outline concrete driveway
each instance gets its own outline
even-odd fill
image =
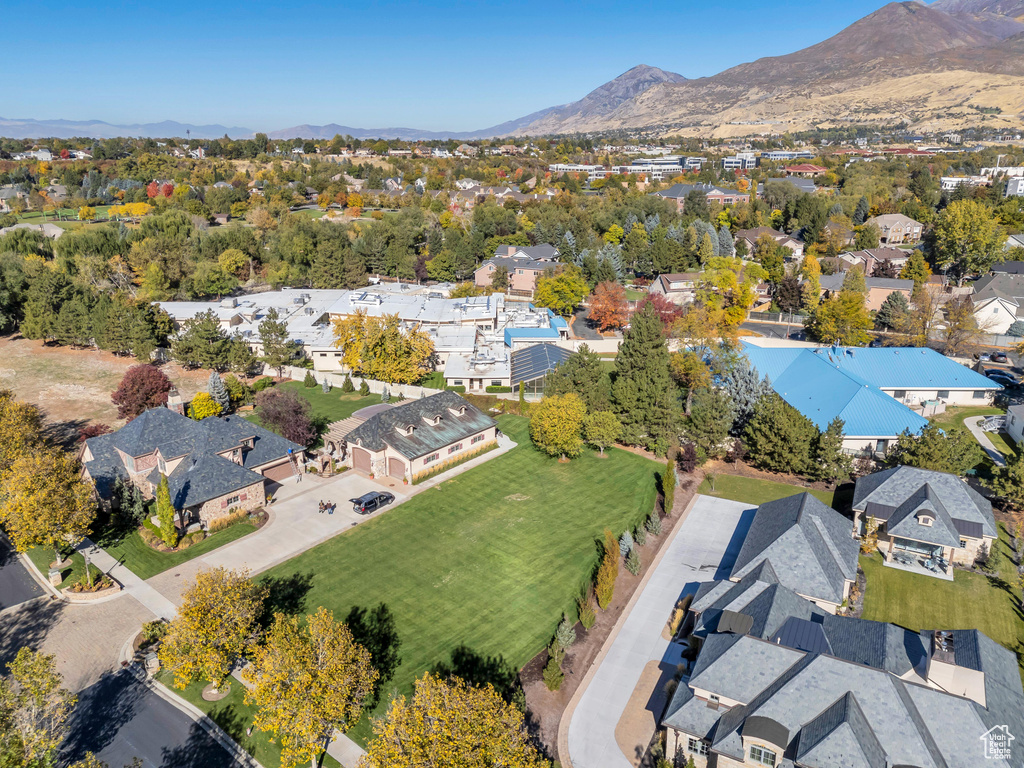
[[[247,568],[255,574],[287,560],[374,516],[388,512],[412,495],[413,487],[404,485],[398,480],[386,478],[381,482],[351,471],[329,478],[306,475],[301,482],[288,481],[272,490],[274,501],[269,507],[273,518],[261,530],[149,579],[147,583],[175,604],[180,606],[182,592],[199,570],[223,566],[230,569]],[[370,491],[386,491],[395,495],[395,501],[370,515],[355,514],[349,501]],[[320,500],[338,504],[334,514],[319,513]]]
[[[664,684],[671,679],[681,658],[681,647],[662,636],[672,611],[680,597],[695,592],[700,582],[728,577],[756,509],[750,505],[700,495],[668,547],[620,629],[603,661],[578,702],[568,728],[568,748],[573,768],[629,768],[637,765],[655,730],[665,702]]]

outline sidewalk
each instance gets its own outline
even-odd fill
[[[1002,467],[1006,466],[1005,458],[1002,453],[998,451],[986,433],[981,429],[980,424],[987,417],[983,416],[976,416],[964,419],[964,423],[967,428],[975,438],[996,467]]]
[[[104,572],[122,584],[122,591],[110,599],[116,599],[125,593],[133,597],[158,617],[169,620],[173,619],[177,611],[175,605],[133,572],[87,538],[76,546],[76,550],[84,555],[88,554],[89,560]]]

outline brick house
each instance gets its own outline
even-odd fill
[[[491,287],[493,277],[498,267],[505,267],[508,271],[508,291],[513,294],[532,296],[537,280],[545,270],[557,267],[559,250],[548,243],[529,247],[506,245],[499,246],[496,250],[495,256],[481,264],[474,273],[474,284],[479,287]]]
[[[687,195],[692,191],[704,192],[708,203],[717,203],[726,206],[750,201],[750,194],[728,189],[705,183],[685,184],[680,183],[662,191],[650,193],[654,196],[658,196],[675,202],[679,212],[683,212]]]
[[[344,437],[346,461],[357,471],[382,477],[388,476],[412,481],[416,476],[448,461],[455,460],[466,454],[488,446],[496,441],[497,422],[454,392],[445,391],[422,399],[409,401],[376,412]]]
[[[295,476],[303,459],[304,448],[237,416],[211,417],[196,422],[168,408],[152,408],[113,433],[86,440],[82,455],[83,475],[92,482],[101,501],[110,503],[116,479],[131,483],[140,489],[147,500],[153,498],[162,475],[167,477],[172,503],[178,512],[182,528],[197,522],[207,527],[210,521],[236,510],[252,510],[264,505],[266,484]]]
[[[889,245],[907,242],[915,242],[921,239],[923,228],[922,224],[902,214],[895,213],[881,215],[867,219],[864,225],[874,225],[880,233],[879,241]]]

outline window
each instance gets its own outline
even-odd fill
[[[985,391],[973,391],[973,399],[985,399],[987,395]]]
[[[434,453],[424,458],[424,464],[428,464],[433,462],[439,459],[439,453]]]
[[[492,380],[491,382],[491,386],[500,387],[502,384],[501,380]]]
[[[998,307],[994,307],[992,311],[992,314],[997,314],[998,312]]]
[[[937,390],[937,398],[942,399],[948,399],[950,396],[950,390]]]
[[[482,434],[481,434],[474,436],[471,440],[471,445],[483,441],[486,437]]]
[[[227,498],[227,504],[229,507],[240,502],[240,497],[237,495]]]
[[[967,543],[966,539],[962,538],[960,538],[959,542],[961,550],[966,548],[968,543]]]
[[[455,452],[462,450],[462,443],[458,443],[450,446],[449,445],[448,452],[449,455]]]
[[[901,399],[905,398],[907,394],[905,390],[895,390],[892,396],[896,399]]]
[[[713,704],[719,704],[720,702],[720,698],[718,695],[714,694],[710,694],[709,697],[709,702]]]
[[[777,757],[774,752],[763,747],[757,746],[750,746],[750,757],[751,761],[774,768]]]
[[[524,270],[520,269],[518,269],[517,272],[517,274],[521,275],[524,274]]]
[[[706,756],[708,748],[702,740],[691,738],[688,739],[687,752],[701,756]]]
[[[455,386],[459,386],[463,385],[463,380],[453,380],[452,384]]]

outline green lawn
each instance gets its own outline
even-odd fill
[[[1006,457],[1011,458],[1017,454],[1017,444],[1006,432],[1000,431],[1001,432],[986,433],[996,449]]]
[[[308,400],[311,404],[313,417],[323,417],[329,422],[336,422],[349,417],[356,411],[366,406],[381,402],[380,395],[371,395],[363,397],[357,393],[343,394],[340,387],[334,387],[330,393],[325,394],[320,386],[308,388],[304,386],[302,382],[289,381],[278,385],[280,389],[292,390]],[[245,415],[248,418],[258,422],[258,410]]]
[[[944,429],[955,427],[966,429],[963,422],[965,418],[976,416],[985,416],[1003,414],[1006,410],[992,406],[963,406],[961,407],[948,407],[944,413],[931,417],[930,422]]]
[[[999,643],[1018,654],[1019,662],[1024,644],[1024,619],[1017,600],[1019,589],[1010,586],[1014,583],[1015,568],[1009,557],[1008,536],[1000,524],[1000,539],[994,550],[998,575],[993,577],[956,570],[953,582],[885,567],[877,553],[859,559],[867,579],[863,618],[894,623],[913,630],[977,628]]]
[[[827,505],[832,506],[835,492],[810,489],[788,484],[736,475],[722,474],[715,478],[714,491],[706,478],[697,491],[702,494],[757,505],[807,491]]]
[[[51,548],[31,547],[26,554],[42,575],[43,580],[47,580],[50,563],[54,562],[54,553]],[[61,584],[57,585],[57,589],[70,587],[81,579],[85,573],[85,564],[83,556],[76,551],[70,556],[71,564],[70,571],[66,569],[63,571],[65,578]]]
[[[173,687],[173,676],[162,669],[156,676],[157,681],[204,712],[236,742],[266,768],[277,768],[280,764],[280,747],[272,742],[269,734],[254,729],[251,736],[246,734],[246,729],[252,724],[256,709],[244,703],[244,685],[236,679],[232,679],[230,694],[217,702],[209,702],[203,699],[201,694],[206,685],[205,681],[194,683],[182,690]],[[329,756],[325,756],[323,765],[333,768],[341,765]]]
[[[629,301],[640,301],[645,298],[648,294],[644,292],[629,288],[625,288],[625,298]]]
[[[419,386],[436,389],[445,389],[445,379],[442,371],[433,371],[422,379],[419,383]]]
[[[186,549],[167,553],[156,551],[144,543],[137,531],[133,531],[115,543],[103,543],[105,550],[142,579],[147,579],[171,568],[207,553],[257,530],[252,524],[242,522],[210,535],[199,543]]]
[[[453,664],[475,679],[506,679],[547,645],[564,611],[575,619],[575,598],[587,585],[598,560],[597,542],[606,526],[617,535],[647,517],[655,502],[657,477],[663,465],[615,448],[603,459],[590,449],[572,462],[560,463],[535,449],[528,438],[528,419],[508,415],[499,417],[500,428],[520,445],[511,451],[417,495],[393,511],[373,519],[267,572],[261,578],[272,586],[271,595],[290,594],[289,610],[310,613],[323,604],[342,620],[354,606],[370,610],[383,602],[392,614],[400,641],[401,663],[392,682],[386,685],[375,715],[382,716],[391,689],[408,694],[416,678],[440,663]],[[365,717],[351,735],[364,745],[372,730]],[[293,597],[308,588],[303,600]]]

